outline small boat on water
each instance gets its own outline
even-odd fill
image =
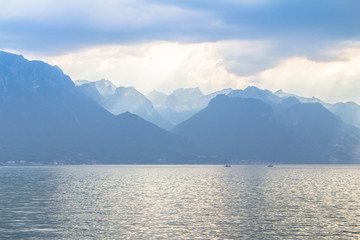
[[[231,167],[231,164],[225,164],[224,167]]]
[[[273,165],[269,164],[271,165],[267,165],[267,167],[273,167]]]

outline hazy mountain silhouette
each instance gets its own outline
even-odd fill
[[[310,98],[303,97],[292,94],[286,93],[281,90],[274,92],[274,94],[280,97],[285,98],[291,96],[297,98],[300,102],[305,103],[319,103],[321,104],[330,111],[335,114],[339,116],[344,122],[360,128],[360,106],[357,104],[353,102],[338,103],[332,104],[324,102],[319,99],[314,97]]]
[[[81,91],[94,100],[114,115],[118,115],[123,113],[128,112],[135,114],[146,120],[155,124],[160,127],[165,129],[169,129],[174,126],[164,119],[154,108],[150,100],[147,99],[142,93],[138,92],[135,88],[131,87],[117,87],[109,81],[103,79],[98,81],[94,82],[85,83],[78,86]]]
[[[359,154],[358,149],[360,142],[360,133],[358,129],[345,124],[336,116],[319,104],[306,104],[296,103],[293,98],[286,102],[280,102],[282,111],[274,111],[270,105],[260,100],[251,98],[233,98],[223,95],[219,95],[210,102],[209,106],[175,128],[174,132],[190,139],[206,148],[210,148],[215,153],[229,156],[229,158],[251,162],[252,160],[275,161],[286,163],[318,163],[341,162],[354,162]]]
[[[87,163],[222,163],[231,159],[238,162],[248,163],[271,162],[294,163],[340,163],[359,162],[360,130],[355,127],[343,123],[341,119],[327,110],[320,103],[303,103],[296,97],[277,96],[269,91],[251,87],[244,90],[222,90],[229,96],[215,94],[203,95],[199,89],[179,89],[158,103],[166,110],[175,112],[173,119],[186,119],[186,114],[196,114],[175,128],[175,134],[168,132],[133,114],[125,112],[116,116],[105,110],[104,105],[113,101],[114,111],[124,112],[140,103],[140,109],[147,109],[152,106],[149,100],[133,88],[116,88],[112,83],[105,80],[93,83],[83,82],[79,88],[59,68],[40,61],[29,61],[18,55],[0,52],[0,164],[10,161],[21,161],[51,164],[56,163],[76,164]],[[344,109],[340,104],[334,106]]]
[[[359,128],[360,128],[360,106],[357,104],[353,102],[347,102],[345,103],[340,103],[332,104],[332,105],[328,107],[329,111],[341,117],[342,120],[347,123],[355,126]]]
[[[307,154],[314,154],[319,159],[318,162],[334,161],[355,162],[359,160],[360,132],[357,128],[343,123],[340,118],[329,111],[319,103],[301,103],[289,108],[282,116],[282,122],[294,132],[298,138],[302,140],[307,148],[308,149]]]
[[[157,109],[163,106],[165,102],[167,97],[168,97],[167,95],[161,92],[154,90],[149,93],[145,95],[152,103],[155,109]]]
[[[219,94],[226,93],[231,91],[231,89],[226,89],[209,94],[204,95],[199,88],[180,88],[175,90],[168,96],[165,97],[157,92],[150,93],[150,98],[152,98],[155,103],[156,109],[163,117],[174,125],[176,125],[186,120],[198,112],[206,107],[212,98]]]
[[[0,52],[0,150],[0,157],[2,161],[20,160],[51,163],[55,162],[66,163],[151,163],[188,161],[191,146],[182,139],[130,113],[125,113],[118,116],[114,116],[92,100],[84,95],[60,69],[39,61],[29,61],[20,56],[3,52]]]
[[[230,92],[227,94],[229,97],[246,98],[254,98],[262,101],[268,103],[280,103],[282,99],[279,97],[273,94],[271,91],[267,90],[262,90],[258,88],[253,86],[250,86],[243,90],[234,90]]]

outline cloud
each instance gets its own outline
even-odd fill
[[[248,82],[274,91],[282,89],[286,92],[294,93],[300,95],[310,97],[314,96],[328,102],[353,101],[360,103],[360,70],[358,67],[360,64],[360,47],[356,48],[350,48],[340,49],[336,51],[337,57],[340,60],[334,61],[318,62],[302,57],[294,57],[285,59],[277,66],[255,75],[247,79]]]
[[[90,48],[67,54],[55,57],[44,58],[43,60],[55,65],[59,65],[62,69],[74,79],[83,79],[94,81],[103,78],[109,79],[119,86],[134,86],[141,91],[145,93],[155,89],[169,93],[176,88],[185,87],[201,87],[205,92],[209,92],[231,86],[237,86],[238,77],[227,70],[224,60],[219,51],[223,49],[226,43],[207,43],[185,44],[170,42],[154,42],[137,45],[115,45]],[[250,43],[243,43],[245,50]]]
[[[121,85],[133,85],[145,92],[154,88],[168,92],[177,87],[186,87],[199,86],[207,92],[227,87],[239,88],[248,85],[258,85],[273,89],[280,88],[294,93],[315,95],[329,99],[357,99],[358,75],[354,64],[359,55],[360,29],[358,25],[360,18],[360,2],[351,0],[334,1],[322,0],[218,0],[208,1],[174,0],[170,1],[156,0],[96,0],[92,1],[78,0],[14,0],[2,2],[0,10],[0,48],[41,59],[60,66],[74,79],[96,80],[105,77]],[[342,91],[334,91],[337,85]]]
[[[218,27],[218,22],[207,12],[179,7],[175,5],[167,5],[155,3],[148,1],[131,1],[101,0],[90,1],[80,0],[76,1],[68,0],[57,1],[47,0],[30,0],[23,4],[21,0],[5,1],[0,9],[0,35],[19,36],[12,41],[8,40],[0,40],[0,45],[20,50],[39,52],[49,55],[53,55],[95,45],[143,42],[165,39],[177,39],[177,41],[193,38],[201,35],[201,29],[205,24],[208,28],[212,26]]]
[[[85,49],[55,57],[49,57],[42,59],[52,64],[58,65],[75,80],[80,79],[94,81],[104,78],[109,79],[119,86],[134,86],[144,94],[154,89],[169,93],[177,88],[200,87],[203,91],[208,93],[225,88],[242,88],[253,85],[275,91],[280,89],[292,93],[310,97],[315,96],[329,102],[342,101],[356,101],[360,103],[360,71],[358,67],[360,63],[360,44],[356,42],[344,44],[345,48],[333,49],[323,55],[330,55],[337,60],[317,61],[301,56],[296,56],[274,59],[271,55],[273,48],[272,42],[234,41],[222,41],[218,42],[196,43],[189,44],[169,42],[154,42],[145,44],[104,46]],[[257,69],[258,71],[248,72],[249,68]]]
[[[286,1],[282,0],[228,0],[200,1],[180,0],[169,1],[151,0],[97,0],[91,1],[79,0],[75,1],[69,0],[13,0],[3,2],[0,11],[0,35],[5,37],[0,39],[0,46],[25,51],[41,52],[47,55],[56,55],[82,48],[87,48],[95,45],[141,43],[160,41],[171,41],[187,43],[213,42],[233,40],[254,41],[268,41],[277,42],[294,55],[313,52],[305,50],[313,46],[323,49],[324,45],[346,40],[358,40],[360,35],[358,25],[360,13],[360,2],[351,0],[337,1],[317,0],[319,1],[301,0]]]

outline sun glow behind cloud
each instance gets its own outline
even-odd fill
[[[318,97],[325,101],[331,102],[346,101],[356,101],[360,104],[360,49],[343,49],[336,52],[339,54],[339,60],[323,62],[318,62],[310,60],[305,57],[293,57],[285,59],[277,66],[262,72],[252,77],[252,80],[257,82],[258,86],[273,90],[282,89],[286,92],[294,93],[305,96],[311,97],[313,96]]]
[[[92,1],[78,0],[14,0],[3,2],[0,9],[0,47],[33,59],[40,59],[59,66],[74,79],[98,80],[105,77],[118,85],[134,86],[144,93],[155,89],[169,93],[175,88],[199,86],[205,93],[225,88],[243,88],[249,85],[253,85],[274,90],[280,89],[297,94],[320,97],[327,101],[354,100],[359,101],[359,80],[358,60],[360,55],[359,32],[358,24],[360,4],[356,1],[297,0],[291,1],[267,0],[230,0],[198,1],[180,0],[169,1],[151,0],[96,0]]]
[[[176,88],[185,87],[199,87],[206,92],[229,87],[229,85],[243,88],[242,83],[236,75],[228,71],[223,57],[218,50],[224,49],[224,43],[210,43],[184,44],[169,42],[156,42],[145,44],[128,46],[120,45],[103,46],[86,49],[56,57],[49,57],[45,59],[49,63],[60,66],[68,74],[74,79],[81,79],[93,81],[103,78],[109,79],[119,86],[134,86],[139,90],[146,93],[154,89],[169,93]]]
[[[319,62],[303,56],[287,57],[282,59],[271,57],[273,44],[269,42],[241,41],[221,41],[217,42],[195,43],[189,44],[170,42],[156,42],[132,45],[108,45],[84,49],[74,52],[54,57],[46,57],[42,59],[54,65],[58,65],[75,80],[86,80],[95,81],[105,77],[119,86],[134,86],[144,94],[155,89],[167,93],[177,88],[199,87],[206,93],[226,88],[242,88],[253,85],[275,91],[279,89],[292,93],[311,97],[315,96],[330,102],[351,100],[360,102],[360,68],[360,49],[356,43],[349,47],[331,51],[327,54],[332,56],[331,60]]]

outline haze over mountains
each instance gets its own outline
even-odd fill
[[[209,94],[203,94],[199,88],[176,89],[169,95],[156,91],[155,90],[145,95],[139,92],[134,87],[116,87],[111,81],[103,79],[95,82],[83,81],[74,81],[84,93],[93,99],[109,111],[115,115],[128,111],[141,117],[165,129],[170,130],[175,126],[188,119],[196,113],[205,108],[212,99],[221,93],[231,97],[246,98],[253,98],[261,100],[270,104],[276,109],[276,104],[288,98],[296,100],[300,103],[319,103],[331,112],[341,117],[344,122],[360,128],[360,106],[354,102],[338,103],[332,104],[324,102],[319,99],[314,97],[308,98],[286,93],[280,90],[273,93],[268,90],[262,90],[252,86],[242,90],[225,89]]]
[[[145,96],[132,87],[117,87],[107,80],[93,82],[81,81],[77,86],[57,67],[38,61],[29,61],[20,56],[0,51],[0,163],[5,164],[10,161],[26,163],[33,162],[50,164],[105,163],[222,163],[230,161],[234,163],[360,163],[360,130],[354,126],[360,126],[359,107],[356,103],[327,104],[318,100],[303,98],[279,91],[274,93],[254,87],[238,90],[228,89],[205,95],[198,88],[186,89],[178,89],[169,95],[154,91]]]
[[[188,161],[192,157],[186,156],[193,152],[192,147],[185,140],[154,125],[128,112],[117,116],[113,115],[91,99],[85,96],[63,72],[58,68],[39,61],[28,61],[21,56],[0,52],[0,92],[1,96],[0,103],[0,162],[17,161],[34,162],[51,164],[56,163],[156,163],[163,162],[174,163]]]
[[[148,99],[142,94],[132,87],[117,87],[111,82],[107,80],[102,79],[102,80],[80,84],[78,86],[81,91],[86,95],[93,99],[107,110],[113,114],[118,115],[126,112],[130,112],[139,116],[144,119],[157,125],[165,129],[170,129],[173,125],[162,117],[154,108],[150,100]]]
[[[281,90],[274,92],[274,94],[280,97],[284,98],[292,96],[298,99],[300,102],[305,103],[319,103],[329,110],[331,112],[341,117],[341,118],[344,122],[355,126],[359,128],[360,128],[360,106],[354,102],[337,103],[333,104],[328,103],[324,102],[319,99],[314,97],[310,98],[308,98],[302,97],[287,93],[285,93]]]
[[[214,153],[226,155],[231,159],[235,159],[235,162],[244,159],[254,161],[261,159],[291,163],[311,163],[315,162],[320,163],[338,162],[339,159],[347,159],[355,162],[357,158],[353,156],[358,154],[360,132],[357,128],[344,124],[338,117],[331,113],[318,103],[313,104],[290,102],[286,99],[279,103],[273,103],[276,107],[257,99],[230,97],[223,95],[219,95],[210,102],[209,106],[175,128],[175,133],[185,136],[204,147],[212,149]]]

